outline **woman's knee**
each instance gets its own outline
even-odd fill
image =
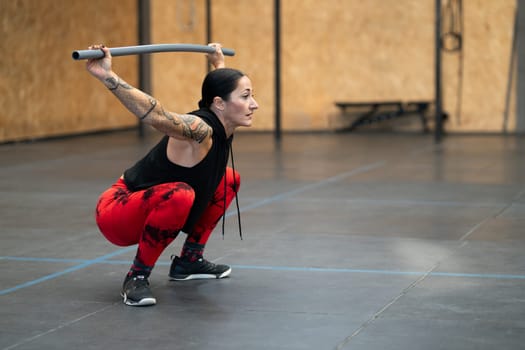
[[[109,215],[97,215],[96,219],[96,223],[100,231],[105,238],[111,243],[118,246],[128,246],[133,245],[138,243],[139,233],[132,227],[126,227],[129,225],[123,225],[121,221],[116,218]]]
[[[185,221],[193,204],[195,196],[194,190],[186,183],[179,182],[156,185],[144,191],[127,193],[125,197],[116,195],[115,191],[108,191],[101,196],[96,209],[96,222],[102,234],[112,243],[119,246],[128,246],[138,243],[145,226],[148,222],[168,229],[177,228]]]

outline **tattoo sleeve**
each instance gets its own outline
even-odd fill
[[[116,90],[120,87],[121,87],[128,90],[133,88],[130,85],[125,82],[122,81],[118,78],[110,77],[105,80],[105,84],[108,89],[112,91]]]
[[[178,135],[195,141],[201,143],[212,133],[211,127],[200,118],[196,116],[187,114],[176,114],[165,111],[161,104],[154,98],[147,94],[133,87],[117,76],[113,76],[105,79],[104,84],[120,101],[126,108],[141,120],[146,122],[154,127],[158,130],[172,136]]]
[[[181,128],[182,136],[192,139],[200,143],[210,134],[210,127],[199,118],[192,115],[187,115],[175,116],[170,113],[163,110],[162,112],[166,119],[170,121],[174,125]]]
[[[151,105],[150,109],[142,116],[138,118],[141,120],[144,120],[151,112],[157,105],[157,101],[155,99],[151,98],[149,98],[149,101]]]

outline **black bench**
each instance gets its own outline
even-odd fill
[[[335,105],[341,110],[343,115],[351,115],[357,118],[350,126],[343,129],[350,132],[359,126],[387,120],[394,118],[411,115],[418,115],[422,124],[423,132],[428,132],[426,113],[433,102],[427,101],[410,101],[406,102],[402,101],[374,101],[370,102],[335,102]]]

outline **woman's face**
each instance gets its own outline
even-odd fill
[[[233,123],[235,127],[240,126],[248,127],[252,125],[252,115],[255,110],[258,109],[258,105],[254,98],[253,91],[250,79],[246,76],[244,76],[239,79],[237,87],[234,91],[231,92],[229,100],[225,102],[224,116],[227,116],[228,120]]]

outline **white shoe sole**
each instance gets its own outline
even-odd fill
[[[156,303],[156,299],[152,297],[148,298],[144,298],[139,301],[135,301],[127,298],[127,296],[125,293],[120,295],[123,297],[123,303],[129,306],[146,306],[155,305]]]
[[[196,274],[186,275],[183,277],[173,276],[169,276],[171,281],[183,281],[201,279],[219,279],[227,277],[230,275],[232,269],[230,268],[227,270],[220,275],[210,274]]]

